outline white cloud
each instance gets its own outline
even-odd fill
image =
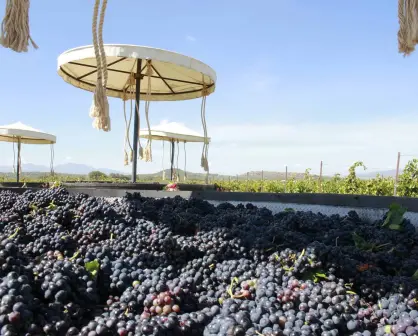
[[[191,42],[196,42],[196,38],[194,36],[188,35],[186,36],[186,40],[187,40]]]
[[[289,173],[296,172],[304,172],[306,168],[312,168],[312,173],[319,173],[320,161],[323,160],[323,175],[330,175],[336,173],[346,174],[349,166],[356,161],[363,161],[370,171],[395,169],[398,151],[409,155],[418,154],[416,147],[418,140],[418,117],[402,115],[402,117],[390,119],[381,117],[375,121],[299,123],[275,123],[265,119],[259,119],[257,123],[218,124],[214,121],[208,125],[209,135],[212,140],[209,149],[210,172],[228,174],[232,176],[249,171],[263,170],[268,171],[284,172],[287,164]],[[98,168],[110,168],[130,173],[131,166],[123,167],[123,152],[120,147],[116,146],[107,153],[80,157],[80,150],[76,148],[61,150],[66,154],[62,156],[63,162],[72,162],[85,163]],[[164,149],[164,165],[162,161],[163,143],[153,140],[153,163],[147,163],[140,161],[138,167],[140,173],[156,172],[170,166],[169,147],[166,142]],[[36,164],[48,165],[50,152],[41,146],[27,146],[23,152],[25,161]],[[187,143],[187,170],[194,172],[203,172],[200,163],[202,143]],[[0,157],[0,165],[10,165],[13,158],[13,151],[10,144],[0,143],[0,153],[7,154]],[[184,151],[180,145],[179,158],[179,168],[184,168]],[[86,154],[102,147],[92,145],[87,149],[83,149]],[[401,168],[413,157],[401,157]],[[117,141],[122,141],[119,137]],[[57,148],[56,153],[60,152]]]
[[[405,116],[401,119],[382,119],[375,121],[349,123],[345,122],[335,123],[278,124],[266,123],[210,126],[210,133],[212,141],[209,155],[213,164],[213,171],[223,171],[233,173],[251,170],[283,170],[283,165],[288,164],[290,170],[303,171],[307,168],[312,168],[312,172],[319,171],[320,161],[323,160],[324,174],[332,174],[336,172],[346,173],[349,165],[356,161],[363,161],[366,166],[385,170],[395,165],[398,151],[406,153],[418,153],[416,146],[418,139],[418,118],[409,118]],[[401,167],[411,158],[406,156],[401,161]],[[228,165],[223,164],[226,156],[228,157]]]

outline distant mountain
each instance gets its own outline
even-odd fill
[[[393,179],[396,175],[396,170],[386,170],[384,171],[376,171],[360,173],[356,174],[361,178],[373,178],[377,176],[377,174],[384,177],[393,177]],[[399,174],[402,174],[403,170],[401,170],[400,169]]]
[[[84,164],[72,163],[64,163],[66,164],[61,164],[54,166],[54,172],[61,174],[86,175],[93,171],[97,170],[107,174],[126,174],[119,171],[106,168],[96,168]],[[22,169],[23,173],[46,173],[50,172],[50,168],[47,166],[28,163],[26,164],[22,164]],[[13,166],[0,166],[0,173],[13,173]]]
[[[230,180],[231,181],[237,180],[241,181],[252,180],[285,180],[286,176],[285,172],[259,171],[252,171],[247,173],[234,175],[210,174],[210,180],[226,181]],[[159,172],[151,174],[139,174],[138,178],[142,180],[161,180],[163,171],[159,171]],[[206,174],[204,173],[199,173],[187,172],[187,178],[190,180],[205,180]],[[288,179],[294,178],[299,179],[304,179],[304,173],[296,173],[288,172]],[[184,171],[179,169],[178,173],[181,181],[184,177]],[[166,178],[169,178],[170,174],[170,169],[166,169],[165,174]],[[318,175],[312,175],[313,178],[318,178]]]
[[[75,163],[66,163],[57,165],[54,168],[54,172],[58,174],[87,176],[91,171],[100,171],[108,175],[111,174],[115,174],[119,175],[119,178],[125,178],[129,180],[130,173],[121,172],[119,171],[106,168],[96,168],[88,165]],[[241,181],[252,180],[285,180],[286,176],[284,172],[262,171],[250,171],[252,172],[234,175],[226,175],[211,173],[210,176],[210,180],[226,181],[230,180],[231,181],[237,180]],[[50,172],[50,168],[46,166],[27,163],[23,165],[22,169],[23,173],[34,175]],[[138,179],[152,181],[160,181],[164,172],[160,171],[159,172],[146,174],[138,174]],[[206,177],[206,173],[201,173],[187,172],[187,180],[204,181]],[[294,178],[299,179],[304,179],[304,173],[296,173],[288,172],[288,179]],[[0,166],[0,174],[9,173],[13,173],[13,168],[10,166]],[[184,181],[184,170],[178,170],[178,174],[181,181]],[[170,169],[165,169],[165,179],[170,179]],[[312,175],[313,178],[318,178],[318,175]]]
[[[55,165],[54,170],[56,173],[67,174],[86,175],[90,172],[96,170],[95,168],[84,164],[70,163],[67,163],[63,164]]]
[[[22,164],[22,171],[29,172],[37,172],[44,173],[50,171],[50,169],[46,166],[28,163],[26,164]],[[13,171],[13,166],[0,166],[0,173],[12,173]],[[17,168],[16,166],[15,169]]]
[[[67,163],[65,164],[61,164],[54,167],[54,171],[58,173],[67,174],[86,175],[92,171],[100,171],[106,174],[125,174],[125,173],[107,168],[97,168],[83,164],[71,163]]]

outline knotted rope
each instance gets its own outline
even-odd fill
[[[149,109],[151,94],[151,77],[153,74],[152,64],[151,60],[147,60],[146,71],[146,75],[148,78],[146,97],[145,104],[145,114],[147,123],[148,133],[148,137],[146,146],[144,150],[144,160],[147,162],[152,162],[152,151],[151,146],[152,140],[151,135],[151,131],[149,119]]]
[[[143,149],[141,145],[140,138],[140,101],[136,102],[135,94],[136,88],[136,79],[135,77],[136,75],[133,69],[136,65],[135,63],[133,67],[131,70],[131,72],[126,84],[128,88],[128,99],[130,99],[130,115],[132,116],[134,112],[134,109],[133,100],[135,100],[136,114],[137,114],[138,122],[138,150],[139,158],[142,159],[144,154],[143,153]],[[130,162],[132,162],[133,158],[133,149],[131,146]],[[129,123],[127,132],[131,131],[130,130],[130,123]],[[137,76],[141,76],[141,74],[137,74]],[[126,99],[126,97],[124,97],[124,102]]]
[[[201,111],[201,117],[204,134],[204,142],[202,151],[201,162],[201,166],[207,174],[208,175],[209,174],[208,153],[209,142],[208,138],[205,112],[206,106],[206,100],[208,93],[208,91],[205,83],[204,82],[204,77],[203,80],[202,98]]]
[[[29,43],[33,48],[38,49],[38,47],[31,37],[30,35],[29,16],[30,0],[7,0],[6,5],[5,15],[2,22],[1,27],[0,43],[3,47],[8,48],[16,52],[28,52]]]
[[[418,42],[418,0],[398,0],[398,19],[399,23],[398,40],[398,44],[399,52],[404,54],[404,56],[410,55],[415,49],[415,47]]]
[[[109,112],[109,105],[106,93],[107,81],[108,78],[106,57],[103,42],[103,26],[105,13],[107,5],[107,0],[103,0],[100,12],[99,24],[97,28],[98,17],[101,0],[96,0],[93,12],[93,22],[92,27],[93,39],[93,43],[97,66],[97,79],[93,102],[90,111],[90,117],[94,118],[93,125],[94,128],[107,132],[111,130],[111,126]]]
[[[132,118],[134,112],[133,99],[135,99],[136,82],[134,70],[133,70],[136,65],[135,63],[131,70],[130,76],[128,78],[124,88],[123,97],[123,105],[125,125],[124,148],[124,165],[128,165],[129,163],[133,161],[133,149],[132,144],[130,140],[130,130]],[[139,104],[135,103],[137,112],[138,120],[138,145],[139,157],[142,158],[143,156],[143,150],[141,146],[140,137],[140,115],[139,110],[140,106],[138,101]],[[128,99],[130,100],[130,104],[129,119],[127,119],[126,108],[126,100]],[[127,144],[130,150],[129,159],[128,157]]]
[[[129,117],[129,119],[127,119],[126,108],[126,91],[124,91],[123,108],[124,117],[125,125],[125,129],[124,150],[124,165],[127,166],[131,161],[132,163],[133,149],[130,140],[129,136],[130,134],[130,128],[132,117],[132,102]],[[129,146],[130,151],[130,155],[128,159],[127,145],[128,146]]]

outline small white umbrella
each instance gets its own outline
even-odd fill
[[[0,126],[0,141],[7,142],[17,143],[18,152],[17,159],[17,182],[19,182],[21,167],[21,144],[32,144],[43,145],[47,144],[51,145],[51,172],[53,172],[53,149],[52,145],[56,143],[56,136],[51,134],[46,133],[19,122],[8,125]]]
[[[174,122],[170,122],[168,123],[162,123],[158,125],[151,127],[149,132],[145,129],[141,130],[141,138],[157,140],[163,141],[163,156],[162,160],[164,161],[164,142],[168,140],[171,144],[170,152],[171,170],[171,180],[175,179],[174,178],[174,168],[175,146],[176,142],[178,148],[179,142],[184,142],[184,148],[185,158],[184,169],[185,179],[187,178],[186,173],[186,142],[204,143],[206,139],[208,144],[210,142],[210,138],[206,138],[198,133],[188,128],[184,125],[180,123]],[[178,160],[179,150],[177,147],[177,170],[178,168]],[[164,168],[164,164],[163,165],[163,180],[165,171]]]
[[[76,87],[89,91],[95,92],[95,98],[90,115],[95,118],[94,126],[105,131],[110,131],[110,120],[106,96],[123,99],[124,103],[128,100],[135,100],[132,152],[132,182],[136,182],[138,149],[141,157],[142,149],[138,144],[140,134],[139,105],[140,100],[145,101],[145,115],[149,133],[150,129],[148,112],[150,101],[176,101],[202,98],[201,116],[204,133],[204,137],[207,138],[207,132],[205,112],[206,97],[215,91],[216,73],[212,68],[198,60],[173,52],[160,49],[134,45],[108,44],[102,46],[101,52],[97,53],[96,43],[94,46],[88,46],[72,49],[65,52],[58,57],[58,74],[68,83]],[[202,165],[207,172],[208,142],[205,140],[202,155]],[[151,161],[151,138],[149,138],[144,151],[144,157],[146,161]],[[127,128],[125,143],[129,135],[129,124],[126,120]],[[131,103],[131,114],[133,108]],[[125,158],[126,165],[128,160]]]

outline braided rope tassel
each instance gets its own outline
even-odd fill
[[[418,42],[418,0],[398,0],[398,16],[399,26],[398,35],[398,46],[399,52],[404,54],[404,56],[410,55],[415,49],[415,47]]]
[[[147,123],[148,133],[148,137],[146,146],[144,150],[144,160],[147,162],[152,162],[152,155],[151,142],[152,144],[151,131],[149,117],[149,110],[151,94],[151,77],[153,74],[152,65],[151,60],[147,60],[147,66],[146,75],[148,78],[148,83],[146,95],[147,98],[145,102],[145,114]]]
[[[0,43],[3,47],[8,48],[16,52],[28,52],[29,43],[33,48],[38,49],[38,47],[31,37],[30,35],[29,14],[30,0],[7,0],[6,5],[5,15],[1,24]]]
[[[90,111],[90,116],[94,118],[93,125],[94,128],[107,132],[111,130],[109,111],[109,105],[106,93],[106,89],[108,76],[106,58],[103,42],[103,30],[104,18],[107,5],[107,0],[103,0],[103,2],[100,13],[99,25],[97,29],[98,14],[101,0],[96,0],[93,13],[93,22],[92,26],[93,38],[93,43],[97,66],[97,79],[93,102]]]

